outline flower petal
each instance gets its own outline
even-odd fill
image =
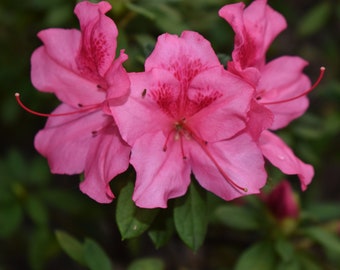
[[[210,141],[217,141],[229,138],[241,130],[245,128],[246,115],[248,111],[253,94],[253,88],[238,77],[220,68],[213,68],[205,71],[197,75],[190,85],[190,92],[200,93],[201,95],[205,92],[210,92],[215,91],[221,95],[212,103],[196,113],[190,119],[190,126],[195,127],[194,129],[199,131],[200,136],[205,140]]]
[[[260,189],[264,186],[267,176],[264,166],[264,162],[262,154],[256,144],[247,133],[245,133],[232,139],[213,143],[208,143],[206,146],[207,150],[216,161],[227,176],[235,183],[239,186],[247,189],[247,192],[235,187],[227,181],[206,153],[198,144],[190,149],[190,159],[193,172],[198,182],[206,189],[212,192],[218,196],[226,200],[231,200],[238,197],[261,192]]]
[[[167,200],[173,198],[181,196],[186,193],[190,180],[190,167],[187,160],[184,160],[178,141],[173,140],[169,140],[168,147],[166,152],[163,151],[163,146],[166,140],[166,138],[162,132],[151,134],[147,134],[139,139],[133,146],[131,157],[131,163],[134,167],[137,174],[135,188],[133,198],[137,206],[144,208],[154,208],[158,207],[165,208],[167,205]]]
[[[262,152],[265,157],[275,166],[280,169],[283,173],[291,175],[293,174],[297,174],[300,180],[301,184],[301,189],[304,190],[308,187],[307,186],[311,181],[314,175],[314,170],[312,166],[303,162],[295,156],[291,149],[277,136],[272,133],[268,131],[263,131],[259,141]]]
[[[45,92],[52,92],[63,102],[77,108],[79,104],[90,105],[102,102],[105,97],[105,92],[98,91],[96,83],[81,76],[68,67],[62,65],[49,56],[45,47],[40,47],[32,53],[31,64],[31,80],[33,85],[39,90]]]
[[[261,71],[261,75],[262,75],[257,87],[257,93],[261,98],[260,103],[264,104],[267,102],[283,101],[287,99],[296,97],[308,90],[311,86],[311,83],[308,77],[302,73],[303,70],[308,63],[300,57],[283,56],[273,60],[264,66],[264,67]],[[306,110],[309,104],[308,100],[306,96],[303,96],[294,100],[265,106],[274,113],[275,117],[271,129],[276,129],[284,127],[290,122],[303,114]]]
[[[104,77],[105,74],[113,62],[117,45],[117,41],[118,31],[116,26],[112,19],[106,16],[105,13],[111,9],[111,5],[107,2],[102,1],[96,4],[84,1],[77,4],[74,11],[79,19],[82,33],[82,46],[79,57],[77,61],[82,71],[86,72],[90,71],[91,73],[98,72],[100,76]]]
[[[124,140],[128,142],[131,146],[138,139],[146,133],[153,133],[162,130],[168,130],[172,124],[170,117],[158,106],[151,94],[152,89],[156,88],[159,81],[170,86],[175,92],[178,87],[178,83],[170,73],[166,71],[157,69],[153,69],[151,72],[129,73],[129,77],[131,82],[131,94],[126,103],[121,106],[114,106],[110,107],[111,111],[115,118],[115,120]]]
[[[269,46],[275,38],[282,30],[286,28],[286,22],[283,16],[267,5],[267,0],[254,0],[248,7],[244,9],[245,5],[242,3],[230,4],[225,6],[220,9],[219,14],[224,19],[229,22],[235,33],[235,47],[232,55],[233,61],[238,62],[242,70],[250,66],[260,68],[264,65],[266,52]]]
[[[107,121],[113,121],[110,117],[105,115],[100,111],[89,113],[81,113],[74,115],[59,117],[50,117],[47,122],[45,128],[39,131],[36,136],[34,143],[35,147],[40,154],[47,158],[52,173],[65,174],[77,174],[84,171],[85,163],[90,145],[93,140],[92,132],[101,129],[107,125]],[[63,113],[75,110],[66,104],[62,104],[52,113]]]
[[[175,74],[189,65],[188,69],[192,72],[197,73],[205,69],[221,65],[216,54],[212,48],[210,42],[205,39],[204,37],[197,33],[192,31],[184,31],[179,38],[177,35],[165,34],[159,36],[154,50],[145,62],[145,70],[149,71],[153,68],[159,68],[171,71]]]
[[[114,197],[111,191],[109,184],[110,181],[119,174],[123,172],[128,168],[129,164],[130,148],[121,138],[117,128],[112,124],[101,131],[92,141],[88,151],[85,166],[85,179],[80,184],[81,191],[93,199],[100,203],[110,203]]]

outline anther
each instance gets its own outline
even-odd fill
[[[278,104],[291,101],[297,99],[306,95],[312,91],[312,90],[316,88],[321,81],[324,75],[326,68],[322,66],[321,68],[320,66],[320,73],[318,78],[314,84],[308,89],[302,93],[298,95],[291,98],[288,98],[283,100],[273,101],[265,102],[261,102],[262,105],[269,105]]]

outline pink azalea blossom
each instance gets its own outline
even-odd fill
[[[31,74],[32,83],[39,91],[54,93],[62,103],[49,117],[45,127],[35,137],[35,147],[40,153],[47,158],[52,172],[60,174],[76,174],[84,172],[85,178],[80,185],[80,189],[98,202],[107,203],[111,201],[114,196],[111,191],[109,185],[110,180],[127,169],[129,162],[130,147],[122,140],[108,106],[115,106],[124,103],[128,97],[130,84],[128,76],[121,64],[128,58],[122,50],[119,57],[115,59],[118,31],[114,22],[104,14],[112,8],[106,1],[95,4],[88,2],[80,2],[75,8],[75,13],[79,19],[81,31],[74,29],[49,29],[41,31],[38,36],[44,44],[33,53],[31,60],[32,65]]]
[[[130,163],[134,166],[137,175],[133,199],[140,208],[167,207],[167,200],[184,195],[190,182],[190,176],[192,172],[201,186],[226,200],[230,200],[247,194],[258,193],[266,179],[263,157],[252,137],[246,131],[246,117],[253,94],[253,88],[236,76],[226,71],[220,63],[209,42],[196,32],[186,31],[180,36],[164,34],[159,37],[154,50],[145,63],[145,72],[130,73],[131,95],[128,101],[122,106],[111,108],[123,137],[132,147]]]
[[[252,106],[255,110],[250,109],[248,127],[250,132],[257,141],[264,155],[268,160],[285,173],[299,175],[302,190],[310,183],[314,174],[312,166],[304,163],[294,155],[288,146],[278,137],[269,131],[263,132],[257,125],[260,121],[263,114],[272,115],[272,121],[267,122],[267,129],[275,130],[286,126],[293,120],[301,116],[307,110],[309,103],[306,96],[312,89],[310,81],[303,71],[308,62],[299,57],[283,56],[266,63],[266,52],[271,43],[280,32],[286,28],[286,22],[282,15],[278,13],[268,6],[266,0],[254,0],[247,8],[241,3],[226,5],[219,11],[219,15],[229,22],[235,33],[235,45],[232,55],[232,60],[228,64],[228,70],[241,77],[255,87],[254,99],[257,104]]]

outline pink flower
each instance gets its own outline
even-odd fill
[[[252,137],[244,131],[246,126],[246,116],[253,93],[252,87],[222,68],[209,42],[197,33],[185,30],[180,37],[168,34],[164,34],[159,37],[154,50],[145,63],[145,72],[130,73],[131,87],[131,96],[123,106],[111,108],[123,137],[132,147],[130,163],[135,167],[137,175],[133,199],[140,208],[166,207],[168,199],[181,196],[185,193],[190,182],[190,174],[193,173],[201,186],[226,200],[258,192],[265,182],[266,174],[262,155]]]
[[[128,58],[123,52],[115,60],[116,40],[118,32],[114,22],[104,14],[112,8],[106,1],[95,4],[88,2],[80,2],[75,8],[75,14],[79,17],[81,31],[74,29],[47,29],[37,34],[44,44],[33,53],[31,60],[32,65],[31,74],[32,83],[40,91],[53,93],[63,102],[49,117],[45,127],[35,137],[35,147],[40,153],[47,158],[52,172],[60,174],[76,174],[84,172],[85,178],[80,185],[80,189],[98,202],[107,203],[111,201],[114,196],[111,191],[109,185],[110,180],[127,169],[129,162],[130,147],[122,140],[108,106],[122,105],[128,97],[130,84],[128,76],[121,64]]]
[[[281,221],[288,218],[297,219],[299,215],[300,211],[298,203],[291,186],[287,179],[279,183],[268,195],[264,197],[264,201],[265,201],[270,211],[277,220]]]
[[[306,111],[309,104],[306,95],[315,87],[322,77],[323,70],[317,83],[312,87],[309,78],[302,72],[307,62],[299,57],[283,56],[266,63],[266,51],[274,39],[287,25],[282,15],[278,13],[268,6],[266,0],[255,0],[247,7],[242,3],[227,5],[220,10],[219,15],[229,22],[235,32],[235,45],[232,55],[232,60],[228,64],[228,70],[244,79],[254,86],[255,90],[254,101],[248,116],[248,130],[258,142],[264,156],[274,165],[286,174],[298,174],[303,190],[310,183],[314,174],[312,166],[304,163],[296,157],[287,145],[278,137],[268,131],[264,132],[262,128],[275,130],[286,126],[293,120],[299,117]],[[267,123],[259,126],[264,114],[268,114]],[[269,115],[273,116],[271,122]]]

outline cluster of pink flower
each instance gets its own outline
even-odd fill
[[[250,194],[259,193],[267,178],[264,162],[264,157],[286,174],[297,174],[304,190],[314,175],[313,167],[300,161],[282,140],[270,131],[281,128],[304,113],[308,106],[307,93],[311,91],[322,77],[323,67],[318,80],[313,87],[303,70],[307,62],[298,57],[283,56],[266,63],[266,52],[273,39],[287,26],[284,17],[268,6],[266,0],[255,0],[247,9],[243,3],[225,5],[218,14],[229,23],[235,32],[235,46],[226,69],[219,61],[209,42],[197,32],[185,31],[179,36],[166,33],[158,37],[154,50],[146,60],[144,72],[126,72],[122,64],[128,58],[123,49],[117,59],[115,55],[118,31],[114,21],[104,14],[112,7],[105,1],[97,4],[84,1],[77,4],[75,12],[80,22],[80,30],[52,29],[43,30],[38,35],[44,44],[32,54],[32,83],[40,91],[54,93],[62,103],[48,118],[45,128],[38,133],[35,139],[35,147],[48,161],[52,172],[60,174],[76,174],[84,172],[84,179],[80,184],[80,190],[100,203],[110,203],[114,197],[109,184],[114,177],[124,172],[131,163],[137,173],[133,198],[137,206],[145,208],[167,207],[167,200],[186,194],[192,172],[202,187],[226,200]],[[23,106],[17,93],[18,102]]]

